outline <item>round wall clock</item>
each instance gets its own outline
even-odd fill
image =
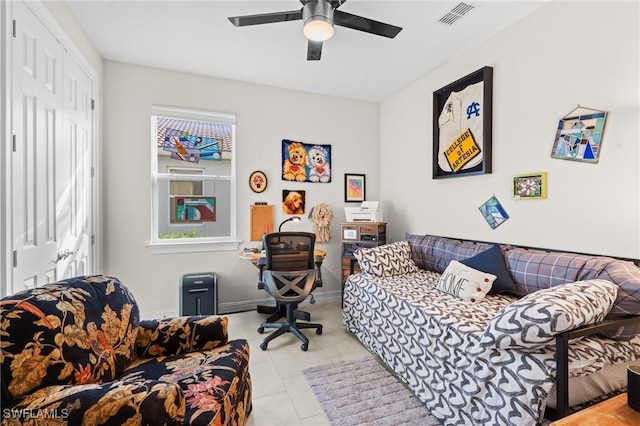
[[[249,183],[250,187],[255,193],[259,193],[263,192],[266,188],[268,183],[267,178],[264,172],[260,171],[254,171],[249,178]]]

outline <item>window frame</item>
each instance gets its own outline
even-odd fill
[[[153,254],[162,254],[215,251],[237,251],[240,243],[237,239],[236,212],[237,212],[236,175],[236,119],[235,114],[222,113],[193,109],[153,105],[151,109],[150,123],[151,127],[151,156],[152,204],[151,239],[148,246]],[[213,122],[231,125],[231,153],[230,164],[231,172],[230,176],[218,175],[203,175],[162,173],[158,169],[157,117]],[[170,185],[170,181],[183,180],[193,181],[196,176],[195,180],[210,181],[230,181],[230,210],[229,215],[230,235],[218,237],[177,238],[163,239],[159,238],[160,222],[159,211],[167,207],[160,204],[161,196],[160,182],[165,181]]]

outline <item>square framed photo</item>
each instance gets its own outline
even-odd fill
[[[496,228],[509,219],[509,217],[502,205],[496,197],[494,195],[478,208],[485,219],[492,229]]]
[[[588,113],[575,115],[570,114],[560,119],[557,128],[551,156],[553,158],[584,162],[593,163],[597,163],[599,157],[600,149],[607,117],[607,112],[579,106],[572,113],[578,110],[592,110]]]
[[[538,173],[533,173],[514,176],[512,183],[512,198],[517,200],[530,199],[542,199],[546,198],[547,187],[546,180],[546,172],[536,172]]]
[[[347,202],[360,202],[365,201],[366,195],[366,179],[364,174],[345,174],[344,189],[345,198],[344,201]]]

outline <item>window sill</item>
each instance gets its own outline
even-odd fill
[[[167,254],[190,253],[200,252],[223,251],[238,251],[240,242],[238,241],[219,241],[221,242],[205,241],[200,242],[192,241],[174,241],[170,242],[155,242],[147,245],[152,254]]]

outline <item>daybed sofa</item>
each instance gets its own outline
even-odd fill
[[[2,407],[2,424],[135,425],[223,425],[244,425],[251,408],[251,380],[248,369],[249,349],[246,339],[228,341],[227,318],[214,316],[183,317],[139,322],[139,310],[133,295],[118,279],[104,276],[86,276],[69,279],[18,293],[0,300],[0,368]]]
[[[519,247],[481,243],[427,235],[423,236],[407,234],[405,241],[372,248],[359,249],[354,253],[362,272],[349,276],[344,285],[343,325],[403,380],[434,415],[446,424],[475,425],[532,425],[542,423],[546,407],[557,408],[557,417],[565,416],[569,408],[626,388],[626,367],[640,358],[640,339],[636,331],[637,318],[629,317],[640,313],[640,270],[634,263],[606,257],[526,249]]]

